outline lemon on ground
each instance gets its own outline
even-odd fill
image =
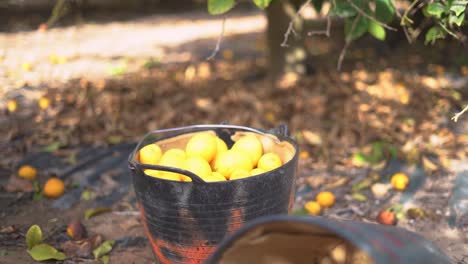
[[[160,147],[156,144],[154,143],[145,146],[139,150],[139,161],[144,164],[157,165],[162,155],[162,151]]]
[[[220,155],[215,164],[215,170],[221,174],[227,179],[229,179],[232,172],[237,169],[243,169],[247,171],[252,170],[253,166],[248,154],[242,151],[230,149]]]
[[[49,99],[46,97],[41,97],[38,102],[39,107],[44,110],[48,108],[49,108],[50,104],[50,99]]]
[[[7,108],[9,112],[15,112],[17,109],[17,105],[18,107],[17,101],[13,100],[9,100],[7,103]]]
[[[186,163],[186,169],[191,172],[203,179],[210,177],[212,175],[212,171],[210,166],[208,162],[203,158],[199,156],[192,156],[187,158]]]
[[[250,175],[252,176],[264,173],[266,172],[264,169],[260,168],[256,168],[250,171]]]
[[[53,198],[53,199],[58,198],[63,195],[63,194],[65,190],[65,186],[62,180],[54,177],[55,178],[50,178],[45,184],[43,188],[43,193],[46,197]]]
[[[165,171],[153,170],[147,169],[143,171],[146,175],[161,179],[177,181],[181,181],[181,179],[180,174]]]
[[[392,185],[394,189],[402,191],[403,190],[405,190],[409,182],[409,179],[407,175],[403,173],[395,173],[391,178],[391,185]]]
[[[237,141],[236,141],[232,147],[232,149],[238,150],[242,150],[249,154],[249,156],[251,159],[253,166],[256,166],[259,160],[263,153],[263,147],[261,141],[254,135],[247,135],[242,137]]]
[[[187,143],[185,151],[186,151],[187,156],[200,156],[209,162],[215,157],[217,151],[217,147],[216,136],[205,132],[205,133],[201,132],[201,133],[196,134],[192,137],[190,139]]]
[[[316,200],[321,206],[325,208],[330,207],[334,204],[335,200],[335,198],[334,194],[328,191],[325,191],[321,192],[316,196]]]
[[[321,206],[318,202],[314,201],[308,201],[304,206],[305,209],[312,215],[319,215],[321,211]]]
[[[37,169],[29,165],[22,165],[18,170],[18,176],[24,178],[24,179],[33,180],[36,178],[37,174]]]
[[[226,181],[226,179],[223,175],[218,172],[212,172],[211,176],[206,178],[203,178],[204,181],[209,182],[213,182]]]
[[[281,166],[282,164],[281,158],[276,154],[272,152],[270,152],[261,156],[261,158],[259,159],[257,167],[266,171],[269,171],[277,168]]]

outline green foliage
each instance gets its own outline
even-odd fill
[[[30,249],[31,249],[42,242],[42,232],[39,226],[38,225],[34,225],[30,227],[26,234],[26,240],[27,248]]]
[[[104,256],[109,253],[112,249],[115,242],[114,240],[107,240],[100,245],[100,246],[93,250],[93,254],[96,260]]]
[[[368,33],[377,39],[382,41],[386,39],[386,28],[389,29],[388,24],[396,18],[396,11],[392,0],[328,0],[331,4],[331,8],[328,15],[340,17],[345,19],[345,24],[344,28],[346,41],[353,41],[363,36]],[[434,22],[431,28],[426,32],[425,41],[426,44],[434,44],[436,40],[445,38],[448,35],[458,39],[456,30],[466,24],[467,21],[465,16],[468,4],[468,0],[434,0],[436,1],[424,3],[422,11],[425,16],[431,18]],[[236,4],[235,0],[208,0],[208,10],[210,14],[216,15],[225,13],[232,9]],[[409,16],[416,7],[421,1],[414,0],[401,17],[400,25],[404,27],[409,27],[413,26],[414,22]],[[252,0],[252,3],[263,10],[276,1],[270,0]],[[311,3],[317,12],[321,12],[323,4],[327,0],[312,0]]]
[[[379,24],[373,21],[370,21],[369,24],[368,32],[374,37],[379,40],[385,40],[386,34],[385,29]]]
[[[208,12],[213,15],[217,15],[225,13],[232,9],[235,5],[235,1],[233,0],[208,0]]]
[[[40,244],[35,246],[31,249],[27,251],[33,259],[37,261],[49,260],[51,259],[60,260],[64,260],[66,259],[66,255],[53,247],[47,244]]]

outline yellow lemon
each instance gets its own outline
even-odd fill
[[[215,157],[211,160],[210,165],[213,170],[215,166],[216,160],[220,155],[228,150],[228,148],[225,142],[221,139],[217,137],[216,136],[217,149]]]
[[[186,169],[186,161],[185,157],[183,157],[181,152],[179,151],[174,151],[168,152],[164,153],[159,162],[159,165],[181,169]],[[180,180],[189,181],[187,176],[178,173],[166,171],[159,171],[158,176],[161,178],[177,178]]]
[[[252,176],[257,175],[267,172],[263,169],[261,168],[256,168],[252,170],[251,169],[250,174]]]
[[[312,215],[319,215],[321,211],[321,206],[318,202],[314,201],[308,201],[304,206],[305,209]]]
[[[237,141],[236,141],[232,147],[232,149],[245,151],[249,156],[251,159],[253,166],[256,166],[259,160],[263,153],[263,147],[261,141],[254,135],[248,135],[242,137]]]
[[[409,182],[409,179],[407,175],[403,173],[395,173],[391,178],[391,185],[392,185],[394,189],[402,191],[405,190]]]
[[[232,172],[237,169],[243,169],[247,171],[252,170],[253,166],[251,161],[248,155],[242,151],[230,149],[220,155],[215,164],[215,170],[223,175],[227,179],[229,179]]]
[[[181,181],[181,178],[179,174],[163,171],[153,170],[147,169],[143,171],[146,175],[161,179],[177,181]]]
[[[226,178],[221,174],[217,172],[212,172],[212,173],[209,177],[205,178],[203,178],[204,181],[209,182],[213,182],[226,181]]]
[[[37,177],[37,169],[29,165],[24,165],[20,167],[17,173],[18,173],[18,176],[24,178],[24,179],[33,180]]]
[[[245,178],[249,177],[250,175],[249,171],[242,169],[237,169],[233,171],[230,176],[230,180],[233,180]]]
[[[50,104],[50,99],[49,99],[45,97],[41,97],[38,102],[39,107],[44,110],[48,108],[49,108]]]
[[[269,171],[277,168],[281,166],[282,164],[281,158],[276,154],[272,152],[270,152],[261,156],[261,158],[259,159],[257,167],[262,169],[266,171]]]
[[[203,158],[199,156],[192,156],[186,159],[186,169],[191,172],[195,174],[203,179],[210,177],[212,175],[212,171],[210,166],[208,162]]]
[[[184,150],[177,148],[172,148],[164,152],[163,156],[176,156],[182,159],[185,159],[187,155],[186,154]]]
[[[162,155],[162,151],[160,147],[156,144],[154,143],[145,146],[139,150],[139,161],[144,164],[157,165]]]
[[[7,104],[7,108],[9,112],[15,112],[17,109],[18,104],[17,103],[15,100],[9,100]]]
[[[209,162],[215,157],[217,151],[217,147],[216,136],[211,134],[202,132],[195,135],[188,141],[185,149],[187,156],[200,156]]]
[[[321,206],[325,208],[329,207],[333,205],[335,201],[335,197],[334,194],[328,191],[322,191],[324,192],[320,192],[316,197],[316,200]]]

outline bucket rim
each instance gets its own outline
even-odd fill
[[[299,156],[299,146],[297,142],[288,135],[288,130],[287,125],[281,124],[275,128],[267,130],[238,125],[232,125],[224,123],[220,124],[203,124],[183,126],[163,129],[153,130],[145,134],[138,143],[128,157],[128,165],[130,170],[133,171],[138,170],[145,175],[147,175],[142,171],[146,169],[167,171],[182,174],[191,178],[193,182],[185,182],[162,179],[151,177],[154,181],[155,180],[192,184],[190,183],[203,184],[207,183],[212,184],[226,184],[230,181],[207,182],[197,175],[187,170],[158,165],[143,164],[136,160],[135,156],[143,143],[149,136],[162,133],[184,131],[194,129],[195,131],[186,132],[188,133],[197,132],[212,129],[228,129],[241,130],[255,133],[270,137],[276,142],[286,141],[292,145],[293,145],[295,151],[293,157],[283,165],[268,172],[273,172],[294,161]],[[250,178],[235,179],[234,181],[249,180]],[[255,176],[261,176],[266,173],[263,173]]]

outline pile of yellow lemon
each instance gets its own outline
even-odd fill
[[[207,132],[200,132],[193,135],[188,141],[184,149],[178,148],[170,148],[163,152],[162,148],[156,143],[149,144],[140,149],[139,154],[139,159],[140,163],[154,165],[158,165],[183,169],[192,172],[207,182],[213,182],[240,179],[260,174],[277,168],[282,165],[282,160],[278,155],[272,152],[264,153],[262,142],[256,135],[252,134],[244,135],[234,142],[233,146],[229,149],[224,141],[215,135]],[[190,182],[191,178],[185,175],[178,173],[166,171],[145,169],[144,173],[147,175],[168,180]]]

